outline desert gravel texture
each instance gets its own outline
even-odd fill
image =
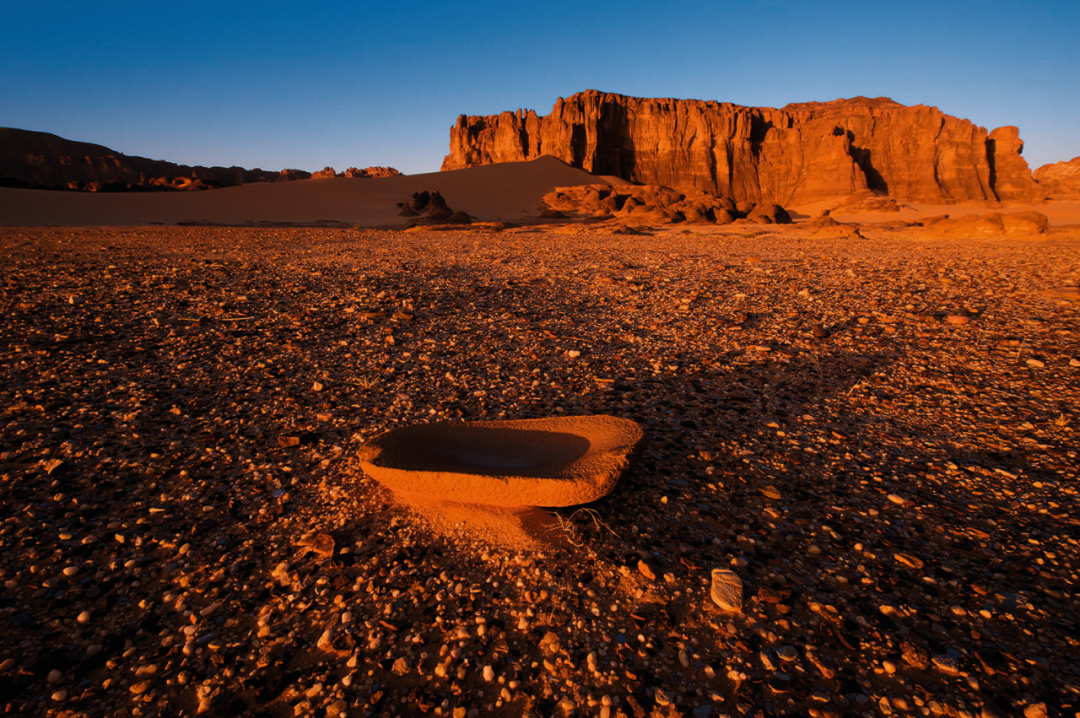
[[[0,249],[0,706],[7,714],[63,716],[671,716],[1074,716],[1080,711],[1077,473],[1080,301],[1043,290],[1080,284],[1080,239],[1061,230],[1030,240],[933,239],[912,228],[863,227],[851,237],[811,237],[797,226],[628,233],[575,226],[439,232],[180,227],[1,229]],[[645,424],[650,443],[610,495],[584,508],[559,509],[550,541],[508,545],[479,527],[430,522],[359,471],[355,451],[365,440],[389,428],[425,421],[507,419],[581,414],[621,415]],[[722,607],[713,598],[713,573],[723,578]]]

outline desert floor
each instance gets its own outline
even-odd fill
[[[0,706],[18,715],[415,715],[762,716],[775,715],[1072,716],[1080,709],[1077,480],[1080,383],[1080,304],[1041,293],[1080,282],[1080,239],[1060,230],[1034,239],[941,240],[908,228],[864,227],[863,238],[814,238],[798,227],[737,227],[624,234],[576,226],[452,232],[178,227],[1,229],[0,239],[0,599]],[[651,443],[611,495],[581,510],[566,510],[532,541],[405,508],[356,466],[358,444],[389,427],[425,421],[591,414],[625,415],[646,424]],[[732,568],[744,582],[744,610],[725,614],[708,597],[712,568]]]

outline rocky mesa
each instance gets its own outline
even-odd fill
[[[557,101],[546,117],[525,109],[491,116],[460,116],[450,131],[450,151],[442,165],[443,171],[485,164],[529,160],[548,154],[597,175],[613,175],[630,181],[689,190],[701,190],[741,201],[775,203],[788,206],[848,195],[866,189],[883,192],[896,199],[942,203],[976,200],[1040,200],[1048,194],[1034,179],[1021,153],[1023,145],[1016,127],[1003,127],[990,132],[967,120],[947,115],[936,107],[903,105],[887,98],[864,98],[791,104],[779,109],[751,107],[713,101],[639,98],[590,90]]]

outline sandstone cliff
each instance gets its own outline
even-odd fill
[[[533,110],[482,117],[461,115],[451,129],[450,150],[442,165],[445,170],[492,163],[528,160],[547,154],[598,175],[613,175],[635,182],[711,192],[741,201],[778,203],[787,206],[846,196],[869,188],[899,199],[946,203],[965,200],[1042,199],[1047,193],[1033,181],[1020,152],[1022,146],[1015,128],[1002,128],[989,135],[985,129],[927,106],[904,106],[886,98],[856,98],[831,102],[792,104],[780,109],[747,107],[710,101],[636,98],[590,90],[556,102],[550,114],[541,118]]]
[[[181,165],[170,162],[125,155],[100,145],[68,140],[52,134],[0,127],[0,184],[55,189],[158,189],[227,186],[266,181],[283,181],[308,178],[311,174],[300,170],[286,170],[275,172],[237,167],[210,167]],[[198,182],[163,181],[165,178],[189,178]]]
[[[1071,160],[1044,165],[1035,170],[1033,174],[1034,179],[1047,191],[1054,194],[1068,194],[1075,195],[1080,194],[1080,157],[1076,157]]]

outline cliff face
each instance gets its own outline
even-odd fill
[[[52,134],[0,127],[0,180],[7,184],[19,184],[32,187],[63,189],[72,188],[81,189],[91,185],[112,188],[147,188],[160,187],[159,177],[186,177],[202,181],[203,186],[227,186],[266,181],[277,181],[308,178],[311,174],[297,170],[284,170],[280,172],[270,172],[259,169],[249,170],[239,167],[215,167],[189,166],[123,154],[99,145],[68,140]]]
[[[741,201],[795,205],[869,189],[885,191],[894,198],[932,202],[1043,198],[1047,194],[1031,179],[1015,128],[1002,128],[989,137],[985,129],[927,106],[904,106],[885,98],[857,98],[824,103],[793,104],[780,109],[747,107],[710,101],[636,98],[591,90],[558,100],[549,115],[542,117],[530,110],[484,117],[460,116],[451,130],[450,150],[441,167],[445,170],[552,155],[594,174],[613,175],[635,182],[709,191]]]

